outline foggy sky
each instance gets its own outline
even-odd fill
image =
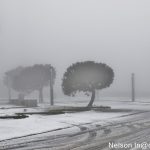
[[[36,63],[49,63],[56,67],[57,73],[57,86],[60,86],[62,76],[65,70],[69,65],[78,61],[92,60],[106,63],[114,69],[115,75],[115,81],[111,88],[104,90],[110,92],[130,92],[130,76],[133,71],[136,75],[136,91],[144,93],[149,93],[150,89],[150,41],[150,0],[0,0],[0,78],[2,79],[4,72],[19,65],[27,66],[28,65],[32,65]]]

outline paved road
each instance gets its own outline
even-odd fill
[[[75,125],[71,125],[71,127],[57,131],[51,132],[47,132],[39,134],[27,136],[25,137],[16,138],[8,140],[0,141],[0,150],[112,150],[132,150],[142,150],[138,148],[136,148],[132,145],[131,144],[137,143],[139,144],[143,142],[149,142],[150,144],[150,112],[141,112],[143,113],[139,113],[129,116],[125,116],[117,121],[113,121],[109,122],[102,126],[100,122],[96,122],[89,124]],[[113,144],[114,143],[121,143],[130,144],[130,147],[126,148],[117,148],[119,149],[113,148],[114,147],[109,148],[109,144]],[[78,130],[74,130],[76,127]],[[147,150],[150,150],[150,148],[147,148]]]

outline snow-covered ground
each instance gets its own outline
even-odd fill
[[[109,112],[87,111],[85,112],[72,113],[68,113],[57,115],[30,115],[29,118],[21,119],[0,119],[0,140],[1,140],[27,135],[37,133],[54,130],[56,129],[68,127],[74,125],[96,122],[101,122],[102,124],[111,120],[119,119],[120,116],[126,115],[133,112],[119,112],[115,113]],[[100,106],[100,105],[107,106],[111,106],[112,108],[127,109],[133,109],[138,110],[136,109],[143,110],[150,110],[150,104],[148,101],[140,102],[142,101],[134,102],[127,101],[121,100],[123,101],[108,100],[104,100],[100,100],[95,102],[95,105]],[[13,106],[5,105],[1,105],[0,108],[0,115],[8,115],[20,112],[24,112],[24,108],[10,108]],[[38,111],[49,107],[49,105],[41,105],[41,107],[39,108],[27,108],[25,111],[29,112],[34,111]],[[78,105],[82,106],[86,106],[86,105],[88,101],[84,99],[81,98],[81,99],[77,101],[78,102],[72,104],[72,106]],[[66,100],[58,99],[56,105],[67,105],[71,106],[71,101],[70,99],[70,103]],[[8,108],[6,109],[3,108]]]
[[[95,100],[94,105],[97,106],[111,106],[111,108],[118,109],[118,108],[121,109],[129,109],[138,110],[136,109],[141,110],[150,110],[150,98],[140,98],[135,100],[137,101],[133,102],[132,102],[130,98],[126,97],[102,97],[100,98]],[[90,97],[68,97],[64,98],[60,98],[55,100],[55,104],[58,106],[85,106],[89,103]]]
[[[30,115],[30,117],[29,118],[21,119],[8,119],[4,120],[0,119],[0,140],[6,139],[18,136],[22,136],[30,134],[48,131],[60,128],[64,128],[70,126],[72,126],[72,124],[78,125],[79,124],[88,123],[96,121],[105,121],[111,118],[119,117],[120,116],[125,114],[127,113],[104,113],[100,112],[88,111],[89,112],[70,113],[63,114],[59,115],[51,115],[53,116],[47,115]],[[15,112],[15,110],[18,112],[18,109],[16,110],[12,109],[13,112]],[[10,115],[10,111],[9,109],[9,113]]]

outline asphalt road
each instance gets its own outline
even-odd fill
[[[87,124],[77,125],[72,124],[71,127],[57,131],[51,132],[47,132],[33,135],[6,140],[0,141],[0,150],[143,150],[150,150],[150,136],[150,112],[141,112],[133,115],[127,116],[125,116],[121,118],[116,121],[108,121],[105,125],[101,125],[100,122],[95,122]],[[77,128],[78,128],[77,132],[71,132],[71,130]],[[123,142],[124,144],[122,148],[122,146]],[[136,145],[134,144],[140,144],[138,145],[134,146]],[[145,143],[142,142],[147,142]]]

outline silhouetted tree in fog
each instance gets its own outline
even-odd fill
[[[91,108],[95,98],[95,90],[99,90],[110,86],[110,85],[113,81],[114,77],[114,73],[112,69],[110,67],[103,63],[97,63],[93,61],[87,61],[83,62],[78,62],[69,67],[65,73],[64,74],[63,78],[62,87],[64,94],[70,96],[74,96],[76,93],[81,91],[86,93],[87,94],[88,92],[92,93],[91,99],[87,107]]]
[[[11,89],[13,89],[13,86],[14,80],[16,77],[16,75],[17,77],[24,68],[20,66],[21,67],[18,67],[14,69],[10,70],[6,72],[5,71],[4,79],[5,80],[3,80],[5,85],[7,86],[8,90],[8,96],[10,101],[11,97]]]
[[[43,102],[43,89],[44,87],[49,85],[51,81],[54,85],[55,76],[56,76],[55,70],[51,65],[47,65],[37,64],[36,65],[27,67],[23,69],[21,73],[16,77],[14,81],[15,81],[13,85],[14,89],[20,93],[21,93],[22,96],[32,92],[36,90],[39,92],[39,102]],[[53,71],[53,77],[51,80],[51,71]]]
[[[19,92],[18,98],[20,99],[24,99],[24,96],[36,90],[39,92],[39,102],[43,102],[43,88],[50,85],[50,88],[51,102],[52,100],[51,104],[53,104],[53,87],[56,75],[56,73],[55,68],[48,64],[47,65],[37,64],[36,64],[36,65],[25,67],[18,67],[5,73],[4,82],[7,87],[8,87],[9,91],[9,97],[11,97],[10,94],[10,89],[14,89],[15,91]]]

